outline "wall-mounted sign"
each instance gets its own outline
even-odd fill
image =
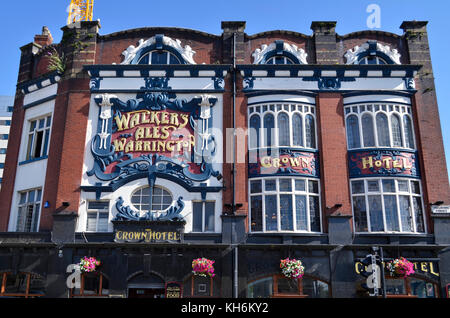
[[[143,221],[113,221],[114,227],[114,241],[117,243],[179,243],[183,241],[185,222],[167,222],[153,221],[149,222]]]
[[[290,150],[281,150],[278,152],[273,151],[269,154],[267,151],[261,152],[253,151],[249,153],[249,177],[290,174],[312,177],[319,177],[318,160],[318,154],[314,152],[306,152]]]
[[[177,282],[168,282],[166,285],[165,290],[166,288],[165,297],[168,298],[182,298],[182,293],[183,291],[182,284]]]
[[[432,213],[441,214],[450,214],[450,206],[448,205],[442,205],[440,206],[433,206],[431,207],[432,211]]]
[[[420,177],[418,162],[415,153],[387,150],[373,150],[369,151],[355,151],[349,152],[349,169],[350,177],[354,178],[376,176],[392,176],[413,177],[415,178]]]
[[[213,169],[211,162],[216,153],[217,143],[210,130],[213,126],[213,108],[218,100],[215,96],[203,95],[188,100],[177,98],[176,94],[168,92],[167,80],[163,78],[147,78],[145,87],[140,88],[144,91],[136,95],[136,98],[123,101],[114,95],[104,94],[96,96],[95,101],[99,108],[98,125],[97,132],[91,143],[91,150],[94,160],[94,167],[86,173],[112,185],[119,186],[138,178],[146,178],[153,181],[156,177],[169,179],[186,187],[192,186],[194,182],[202,182],[221,174]]]
[[[414,271],[417,273],[430,276],[435,278],[439,278],[439,271],[438,264],[437,262],[429,261],[423,261],[419,262],[413,262],[414,266]],[[355,265],[355,270],[358,275],[364,272],[364,265],[360,262],[356,262]],[[385,272],[387,272],[387,269],[385,269]],[[383,264],[386,266],[386,263]]]

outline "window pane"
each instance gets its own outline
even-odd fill
[[[257,115],[253,115],[250,120],[250,143],[249,147],[252,148],[258,148],[260,144],[259,139],[259,134],[261,125],[260,121],[260,117]]]
[[[33,158],[40,158],[42,154],[41,154],[43,143],[44,132],[42,131],[38,131],[36,134],[36,136],[35,145]]]
[[[88,204],[88,209],[91,210],[109,210],[109,202],[91,201],[89,201]]]
[[[373,121],[372,115],[366,114],[365,113],[362,117],[362,129],[363,135],[364,147],[371,147],[375,146],[374,130]]]
[[[262,196],[252,196],[251,199],[251,230],[254,231],[262,231]]]
[[[203,203],[201,202],[193,202],[193,232],[202,232],[202,213]]]
[[[394,147],[401,147],[403,146],[402,135],[400,120],[398,116],[396,115],[392,115],[391,118],[392,138]]]
[[[297,195],[295,196],[296,200],[296,224],[297,230],[306,231],[308,230],[307,223],[308,222],[307,217],[307,213],[306,196],[301,196]]]
[[[28,278],[26,274],[22,273],[18,273],[17,275],[9,274],[8,273],[5,285],[5,293],[8,294],[25,294],[26,292],[27,284],[27,280]]]
[[[147,54],[139,60],[138,64],[142,64],[141,65],[145,64],[145,65],[149,64],[149,55],[151,54]]]
[[[109,213],[99,213],[99,219],[98,221],[97,232],[108,232],[108,225]]]
[[[266,114],[264,118],[264,145],[268,147],[271,147],[273,144],[273,138],[274,120],[274,116],[271,114]]]
[[[371,192],[377,192],[381,191],[379,189],[379,181],[377,180],[373,181],[369,181],[367,182],[368,184],[368,191]]]
[[[395,181],[393,180],[382,180],[383,188],[383,192],[389,192],[393,193],[396,192],[395,189]]]
[[[411,294],[416,296],[419,298],[437,298],[435,285],[431,283],[426,282],[426,281],[414,278],[410,278]]]
[[[351,149],[356,148],[360,148],[360,136],[359,129],[358,120],[357,116],[353,115],[352,115],[347,118],[347,131],[348,147]]]
[[[261,193],[262,191],[262,181],[260,180],[256,180],[258,181],[251,181],[250,185],[250,189],[251,193]]]
[[[381,196],[370,196],[368,197],[369,203],[369,210],[371,227],[371,231],[384,231],[383,219],[382,208],[381,200]]]
[[[318,194],[319,192],[318,182],[317,181],[309,180],[308,183],[308,189],[309,193],[313,193]]]
[[[409,232],[413,231],[412,230],[412,220],[410,207],[410,203],[409,196],[399,196],[400,213],[402,225],[402,231]]]
[[[205,231],[208,232],[214,232],[215,230],[215,202],[206,202],[205,205]]]
[[[265,212],[266,230],[269,231],[275,231],[278,229],[277,224],[277,196],[275,195],[271,195],[269,196],[265,196]]]
[[[303,130],[302,117],[298,114],[294,114],[293,117],[293,145],[303,147]]]
[[[295,180],[295,189],[296,191],[300,191],[304,192],[306,191],[306,187],[305,180]]]
[[[412,192],[416,194],[420,194],[420,185],[418,181],[411,181]]]
[[[278,287],[278,293],[295,294],[299,294],[298,285],[298,281],[296,280],[284,278],[281,278],[281,277],[277,279]]]
[[[396,196],[390,195],[385,195],[384,198],[385,213],[386,221],[386,225],[387,231],[399,231],[399,222],[398,220]]]
[[[97,228],[97,213],[88,213],[87,220],[87,227],[86,227],[88,232],[96,232]]]
[[[280,192],[285,192],[292,191],[292,180],[290,179],[280,179]]]
[[[353,181],[352,183],[351,181],[352,190],[352,194],[358,194],[363,193],[365,192],[364,185],[364,181]]]
[[[247,292],[248,298],[268,298],[272,296],[273,292],[273,279],[274,278],[270,277],[269,278],[265,278],[249,284],[248,287]]]
[[[319,198],[316,196],[310,196],[309,199],[310,217],[311,227],[311,231],[316,232],[320,232],[320,217]]]
[[[422,233],[426,232],[425,231],[424,224],[424,219],[422,205],[422,201],[420,197],[413,197],[412,200],[413,198],[414,213],[416,225],[416,231]]]
[[[286,230],[290,231],[294,230],[293,225],[293,214],[292,208],[293,210],[292,199],[292,195],[280,195],[280,210],[281,226],[281,230]]]
[[[353,207],[355,222],[356,231],[359,232],[367,232],[368,230],[367,218],[366,211],[366,204],[365,197],[359,196],[355,197],[353,197]]]
[[[276,180],[265,180],[265,191],[276,191]]]
[[[285,113],[280,113],[278,116],[278,122],[279,142],[279,146],[290,146],[290,133],[289,116]]]
[[[386,293],[392,295],[399,295],[406,294],[405,285],[405,280],[403,279],[387,279],[385,280],[386,286]]]
[[[152,58],[151,59],[151,64],[168,64],[168,59],[167,52],[160,52],[155,51],[151,52],[151,54]]]
[[[312,115],[307,115],[306,118],[306,126],[305,124],[306,132],[306,147],[312,148],[316,148],[315,129],[315,123],[314,119]]]
[[[404,126],[406,147],[409,148],[414,148],[414,140],[412,127],[412,123],[410,117],[406,115],[403,116]]]
[[[398,188],[400,192],[410,192],[409,189],[409,182],[405,180],[398,180]]]
[[[381,146],[385,146],[389,147],[390,145],[389,131],[388,120],[386,115],[382,113],[378,113],[376,117],[377,126],[378,140],[378,146],[383,147]]]
[[[181,64],[179,60],[175,55],[171,54],[169,54],[170,58],[169,63],[172,64]]]
[[[311,298],[328,298],[330,297],[328,284],[325,283],[318,280],[314,280],[308,277],[303,277],[302,280],[303,290],[303,294],[308,295],[310,299]]]

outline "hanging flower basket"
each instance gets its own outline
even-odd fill
[[[409,261],[403,257],[401,257],[401,258],[393,260],[386,265],[387,269],[390,273],[391,276],[400,277],[407,277],[410,275],[415,273],[414,268],[414,264]]]
[[[204,258],[199,258],[194,260],[193,259],[192,266],[194,275],[199,276],[205,277],[209,276],[210,277],[215,277],[213,263],[214,265],[215,261]]]
[[[83,258],[82,258],[79,264],[80,270],[83,273],[95,272],[99,265],[100,267],[101,262],[94,257],[85,257]]]
[[[288,259],[281,260],[280,267],[285,277],[294,279],[298,279],[303,277],[304,273],[304,266],[302,266],[302,262],[300,260],[292,259],[286,258]]]

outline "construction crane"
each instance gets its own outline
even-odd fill
[[[67,22],[68,25],[78,22],[83,21],[92,21],[93,17],[93,12],[94,0],[71,0],[70,6],[69,6],[68,10],[69,14]]]

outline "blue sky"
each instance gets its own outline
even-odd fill
[[[381,9],[381,30],[399,34],[403,32],[399,27],[404,20],[429,20],[428,30],[443,133],[447,160],[447,165],[450,165],[450,126],[445,124],[450,122],[450,110],[447,106],[450,101],[450,92],[448,80],[444,75],[450,71],[450,66],[447,59],[450,51],[450,37],[448,32],[450,9],[450,1],[434,0],[425,1],[421,0],[323,0],[319,1],[289,0],[280,1],[264,0],[238,0],[216,1],[197,0],[185,1],[173,0],[169,1],[141,0],[95,0],[94,19],[100,19],[102,27],[99,33],[106,34],[130,28],[151,26],[180,27],[221,35],[221,21],[241,20],[247,22],[246,32],[251,35],[262,31],[282,29],[311,34],[310,26],[312,21],[337,21],[337,33],[342,35],[348,33],[368,29],[366,22],[369,15],[365,9],[371,4],[378,4]],[[48,26],[53,35],[55,42],[59,42],[62,36],[61,28],[66,23],[69,0],[47,0],[35,1],[25,0],[7,1],[3,0],[0,12],[0,25],[2,32],[2,47],[0,51],[1,74],[0,79],[0,95],[14,95],[20,55],[20,47],[32,41],[35,34],[40,34],[43,25]]]

